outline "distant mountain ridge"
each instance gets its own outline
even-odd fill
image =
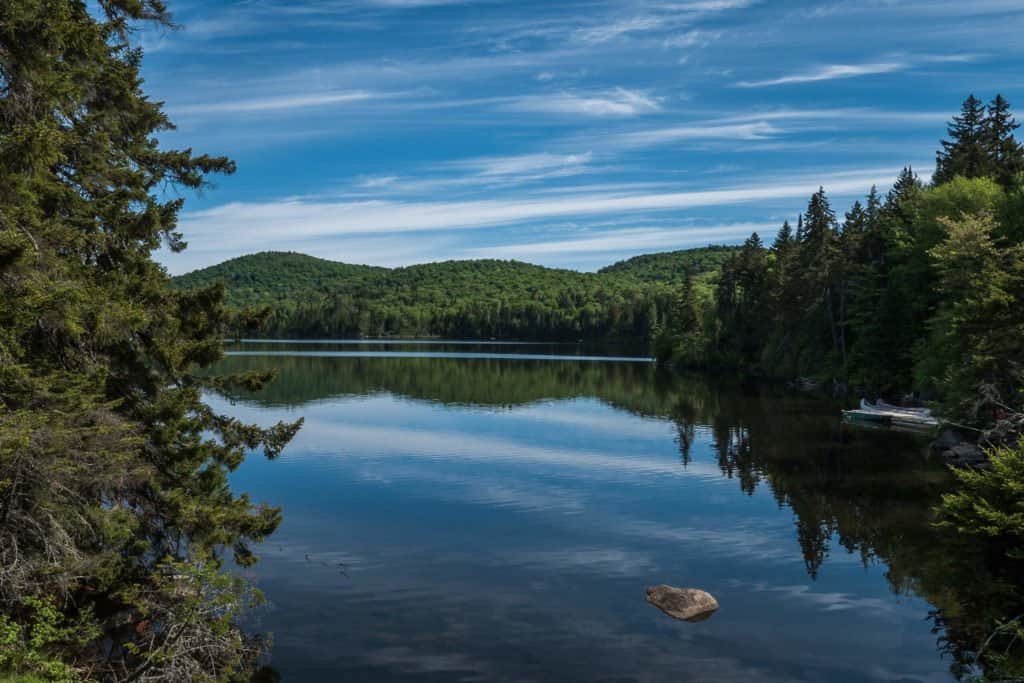
[[[468,278],[460,276],[469,272],[475,276],[490,274],[497,278],[536,278],[547,283],[554,279],[563,285],[573,281],[590,282],[614,278],[640,283],[669,283],[681,281],[686,274],[703,275],[717,271],[728,257],[740,248],[732,246],[709,246],[697,248],[641,255],[603,267],[595,273],[547,267],[519,261],[488,259],[443,261],[396,268],[352,264],[324,259],[296,252],[262,252],[238,257],[172,278],[172,286],[181,289],[194,289],[222,281],[226,286],[228,306],[276,305],[312,296],[322,296],[356,287],[382,288],[423,285],[433,281],[445,281],[453,285]]]
[[[230,306],[237,307],[252,305],[273,305],[279,302],[289,301],[313,292],[324,292],[389,271],[387,268],[350,264],[323,259],[296,252],[272,252],[268,251],[238,257],[173,278],[172,286],[179,289],[196,289],[222,281],[227,287],[227,301]]]
[[[436,262],[397,268],[388,268],[340,263],[293,252],[265,252],[237,258],[172,279],[174,288],[189,289],[224,283],[229,308],[267,307],[272,311],[259,333],[267,336],[321,338],[394,337],[424,337],[560,341],[628,339],[645,341],[666,319],[678,286],[688,272],[696,276],[696,290],[711,297],[710,281],[735,247],[715,247],[647,255],[623,261],[594,273],[552,268],[516,261],[490,259]],[[238,330],[251,336],[257,332]]]

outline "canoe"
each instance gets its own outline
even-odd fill
[[[926,408],[909,408],[892,405],[880,400],[873,404],[861,398],[860,405],[860,409],[866,411],[893,414],[904,414],[913,417],[923,417],[927,418],[932,417],[930,409]]]
[[[921,408],[903,408],[887,404],[881,401],[872,404],[862,399],[860,403],[860,409],[843,411],[844,419],[852,422],[873,423],[906,429],[923,430],[928,430],[938,426],[940,422],[932,415],[930,410]]]

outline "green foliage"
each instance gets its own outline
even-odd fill
[[[989,451],[989,468],[981,470],[963,469],[953,471],[960,483],[958,490],[943,497],[940,509],[941,524],[963,534],[979,536],[992,540],[999,544],[1009,556],[1024,561],[1024,437],[1017,444],[993,447]]]
[[[1024,245],[1001,246],[996,235],[998,226],[990,213],[962,214],[958,219],[944,218],[938,219],[946,233],[945,239],[927,252],[934,262],[937,279],[935,287],[940,299],[929,323],[930,334],[918,348],[916,369],[920,384],[941,390],[952,400],[963,404],[950,406],[955,412],[968,418],[972,417],[970,408],[978,387],[984,384],[994,387],[1000,395],[1012,400],[1020,388],[1014,373],[1024,360],[1024,317],[1020,314],[1024,301]]]
[[[1024,573],[1024,447],[1024,436],[1015,444],[992,447],[988,452],[989,468],[984,470],[964,469],[954,471],[960,487],[954,492],[943,495],[938,511],[938,526],[955,532],[961,536],[980,539],[987,546],[986,550],[1009,557],[1014,573],[1009,577],[1009,585],[1004,591],[1004,599],[1019,604],[1019,583]],[[1024,675],[1024,654],[1020,645],[1024,640],[1024,613],[1007,613],[1004,607],[1001,616],[993,616],[975,638],[980,641],[971,662],[989,674],[973,679],[979,681],[1018,680]],[[998,588],[999,582],[992,582]]]
[[[188,562],[167,558],[147,582],[126,587],[121,596],[126,603],[137,607],[139,619],[134,627],[138,638],[124,646],[139,661],[136,671],[142,674],[158,671],[165,680],[193,681],[203,683],[235,679],[236,672],[252,670],[268,643],[259,637],[242,634],[237,625],[239,618],[247,611],[264,603],[263,595],[237,575],[220,571],[219,564],[211,557],[193,556]],[[182,656],[182,650],[189,653],[187,657]]]
[[[186,291],[223,282],[230,302],[251,316],[259,306],[269,307],[260,329],[266,336],[327,338],[370,336],[389,336],[568,341],[616,338],[646,339],[665,320],[674,299],[668,283],[687,271],[698,277],[710,275],[734,248],[715,247],[644,256],[614,265],[596,274],[549,268],[513,261],[485,260],[440,262],[393,269],[352,266],[295,254],[267,253],[243,257],[176,278],[175,287]],[[232,322],[231,331],[241,338],[253,326]]]
[[[186,290],[200,289],[220,283],[225,284],[226,294],[225,302],[233,309],[252,307],[289,305],[302,300],[317,299],[388,273],[387,269],[341,263],[290,252],[264,252],[232,259],[173,279],[175,289]]]
[[[1002,95],[997,95],[987,107],[972,94],[964,102],[960,114],[953,119],[948,129],[951,140],[942,140],[942,148],[937,155],[937,166],[934,179],[937,184],[945,183],[958,176],[969,178],[990,177],[1007,186],[1013,183],[1017,175],[1024,170],[1024,149],[1014,138],[1014,132],[1019,126],[1014,119],[1010,110],[1010,105]]]
[[[951,127],[956,143],[946,143],[939,157],[952,166],[964,165],[964,170],[926,188],[909,167],[902,171],[883,202],[873,188],[864,202],[855,202],[840,224],[823,189],[813,195],[794,232],[787,221],[767,250],[756,234],[720,265],[711,302],[688,294],[692,286],[678,287],[680,293],[698,303],[703,339],[695,342],[701,353],[687,352],[687,363],[727,365],[786,377],[805,375],[856,383],[885,394],[916,389],[945,404],[949,415],[982,427],[992,427],[997,416],[978,412],[980,387],[1006,401],[1016,402],[1022,389],[1020,370],[1024,362],[1024,186],[1018,168],[1020,145],[1011,137],[1016,125],[1004,99],[997,97],[987,111],[972,97]],[[683,360],[672,339],[660,338],[655,351],[660,358]]]
[[[65,658],[72,658],[75,651],[87,645],[101,634],[88,609],[71,618],[65,615],[52,598],[27,597],[19,607],[19,620],[0,614],[0,670],[19,673],[25,680],[52,683],[74,683],[82,679],[77,670],[66,663]]]
[[[664,323],[655,330],[652,336],[652,345],[655,358],[661,363],[676,362],[684,366],[693,366],[702,363],[704,352],[704,324],[700,310],[701,302],[693,283],[693,278],[688,278],[682,282],[681,286],[670,302],[664,318]]]
[[[165,566],[202,567],[199,583],[216,587],[222,555],[231,551],[240,562],[252,562],[250,543],[264,538],[279,523],[279,513],[230,492],[228,475],[252,448],[276,455],[299,425],[289,423],[264,430],[212,412],[200,399],[207,380],[197,372],[221,356],[221,330],[231,321],[219,286],[172,293],[165,270],[151,259],[155,249],[186,247],[177,227],[181,191],[204,187],[208,174],[233,172],[231,160],[160,148],[157,136],[173,125],[141,89],[141,52],[130,43],[136,29],[147,23],[169,26],[170,18],[161,0],[22,0],[0,3],[0,599],[6,648],[1,666],[34,671],[34,675],[57,680],[85,672],[92,678],[186,680],[175,672],[201,670],[211,678],[228,679],[244,667],[237,627],[231,636],[220,622],[195,630],[187,647],[176,635],[188,595],[160,579]],[[141,628],[147,612],[153,615],[150,629]]]
[[[692,277],[718,271],[728,258],[736,252],[738,248],[731,246],[711,246],[637,256],[602,268],[597,272],[624,276],[642,282],[680,283]]]

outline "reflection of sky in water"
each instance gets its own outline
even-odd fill
[[[721,475],[706,429],[698,431],[691,462],[684,467],[672,422],[627,414],[595,399],[551,401],[501,409],[447,406],[377,393],[368,397],[318,400],[295,410],[213,399],[214,406],[260,424],[303,415],[307,424],[278,462],[252,457],[234,476],[235,485],[257,499],[284,506],[286,521],[266,545],[254,574],[273,604],[258,615],[259,627],[275,632],[274,663],[288,680],[547,681],[947,681],[929,626],[925,601],[892,595],[879,565],[866,566],[835,544],[816,581],[807,577],[790,510],[781,508],[765,485],[749,496]],[[644,602],[643,585],[663,582],[705,588],[717,596],[723,609],[699,625],[672,621]]]

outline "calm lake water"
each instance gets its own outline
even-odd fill
[[[315,342],[233,344],[223,370],[277,368],[280,376],[261,394],[210,397],[216,408],[262,425],[305,416],[305,427],[276,462],[253,455],[233,477],[235,488],[284,509],[284,523],[261,550],[262,561],[250,573],[271,602],[254,617],[254,628],[274,632],[273,667],[288,681],[950,681],[949,638],[930,614],[957,584],[948,546],[930,523],[929,509],[950,484],[944,468],[923,458],[923,444],[901,434],[852,430],[839,424],[837,406],[776,387],[659,374],[649,362],[601,359],[570,346],[450,344],[381,345]],[[660,583],[703,588],[717,597],[722,609],[701,624],[675,621],[645,602],[644,586]]]

